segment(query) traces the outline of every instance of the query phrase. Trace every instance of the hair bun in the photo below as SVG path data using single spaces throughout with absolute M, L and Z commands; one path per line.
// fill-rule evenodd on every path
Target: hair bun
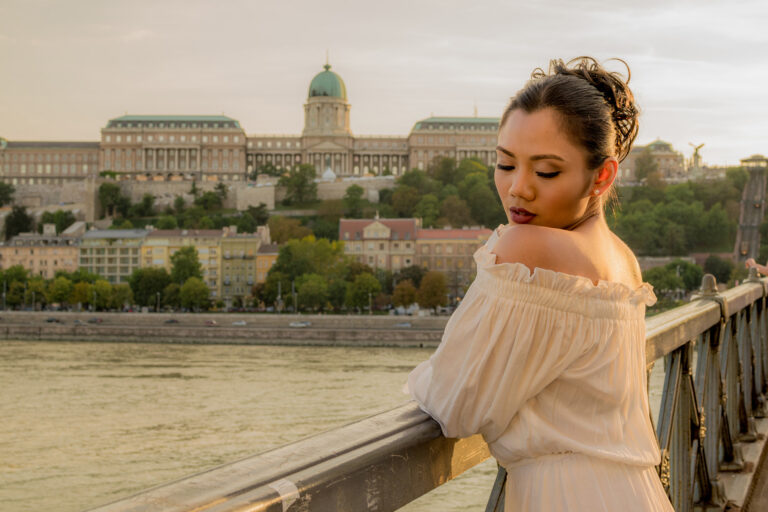
M 639 129 L 637 119 L 639 111 L 635 103 L 634 96 L 628 85 L 631 77 L 631 73 L 628 65 L 624 60 L 616 58 L 611 60 L 619 61 L 626 67 L 627 73 L 626 80 L 620 73 L 608 71 L 592 57 L 582 56 L 572 59 L 566 63 L 559 59 L 550 61 L 549 75 L 566 75 L 575 76 L 585 80 L 599 91 L 610 109 L 612 118 L 616 133 L 615 149 L 618 160 L 622 161 L 628 154 Z M 532 78 L 544 76 L 543 70 L 539 69 L 533 73 Z

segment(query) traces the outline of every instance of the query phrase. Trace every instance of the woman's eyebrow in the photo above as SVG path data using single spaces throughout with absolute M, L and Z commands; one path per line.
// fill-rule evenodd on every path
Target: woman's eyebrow
M 539 155 L 532 155 L 529 160 L 535 161 L 539 160 L 552 159 L 562 161 L 566 161 L 561 157 L 554 154 L 543 154 Z M 516 158 L 514 154 L 510 151 L 500 146 L 496 146 L 496 150 L 501 152 L 513 158 Z

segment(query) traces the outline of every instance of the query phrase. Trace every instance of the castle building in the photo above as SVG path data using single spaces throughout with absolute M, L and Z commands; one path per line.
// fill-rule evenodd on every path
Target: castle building
M 101 140 L 92 142 L 56 142 L 10 141 L 0 138 L 0 180 L 16 185 L 52 184 L 95 177 L 102 171 L 115 171 L 118 179 L 138 181 L 214 181 L 241 182 L 268 165 L 286 170 L 298 164 L 313 164 L 319 176 L 340 177 L 399 175 L 412 168 L 426 169 L 434 158 L 444 156 L 459 160 L 475 156 L 488 165 L 494 164 L 498 118 L 466 117 L 431 117 L 416 122 L 409 134 L 403 136 L 353 135 L 350 125 L 351 107 L 343 79 L 327 64 L 310 82 L 304 108 L 304 127 L 299 135 L 247 135 L 237 120 L 223 115 L 126 115 L 110 119 L 101 130 Z
M 623 162 L 620 165 L 618 179 L 624 182 L 633 182 L 637 181 L 636 172 L 636 160 L 647 151 L 651 156 L 657 166 L 660 177 L 664 180 L 670 182 L 679 181 L 687 179 L 683 155 L 679 152 L 674 150 L 673 146 L 669 143 L 661 140 L 657 140 L 645 146 L 634 146 Z

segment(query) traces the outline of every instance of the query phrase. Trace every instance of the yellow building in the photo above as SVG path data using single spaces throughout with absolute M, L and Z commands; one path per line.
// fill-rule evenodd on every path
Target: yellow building
M 45 224 L 43 235 L 35 233 L 22 233 L 0 246 L 0 269 L 4 270 L 15 265 L 20 265 L 29 271 L 32 276 L 40 276 L 46 279 L 50 279 L 54 277 L 56 271 L 61 270 L 68 272 L 74 272 L 78 267 L 79 241 L 78 237 L 64 236 L 57 236 L 55 232 L 55 226 L 51 224 Z
M 359 262 L 364 263 L 373 268 L 381 268 L 393 271 L 416 264 L 416 233 L 420 226 L 420 219 L 341 219 L 339 226 L 339 240 L 344 242 L 344 252 Z
M 140 268 L 140 251 L 143 241 L 150 232 L 142 229 L 119 229 L 117 230 L 92 230 L 87 232 L 82 236 L 79 255 L 79 267 L 89 272 L 97 274 L 111 283 L 127 283 L 130 276 L 135 269 Z
M 480 246 L 487 241 L 493 231 L 486 228 L 464 228 L 462 229 L 418 229 L 416 242 L 417 264 L 427 270 L 436 270 L 446 274 L 449 290 L 453 298 L 463 296 L 464 287 L 470 283 L 476 272 L 476 266 L 473 255 Z
M 272 266 L 275 264 L 279 254 L 279 248 L 277 244 L 265 243 L 267 244 L 262 244 L 257 253 L 256 260 L 256 266 L 257 270 L 256 277 L 256 283 L 262 283 L 266 282 L 267 275 Z
M 222 230 L 195 230 L 177 229 L 175 230 L 154 230 L 148 234 L 141 249 L 141 267 L 163 267 L 170 273 L 172 267 L 171 256 L 184 247 L 191 246 L 196 247 L 204 281 L 211 291 L 210 297 L 215 300 L 221 297 L 220 263 Z
M 252 296 L 252 287 L 256 283 L 257 271 L 257 255 L 263 240 L 258 233 L 239 234 L 234 230 L 225 228 L 225 232 L 221 240 L 221 298 L 227 307 L 242 306 L 247 298 Z

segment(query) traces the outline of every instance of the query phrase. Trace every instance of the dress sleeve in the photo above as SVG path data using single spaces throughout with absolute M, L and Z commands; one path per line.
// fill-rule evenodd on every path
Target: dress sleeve
M 445 436 L 451 438 L 466 437 L 480 432 L 490 444 L 503 433 L 522 406 L 548 385 L 585 351 L 584 340 L 592 338 L 592 321 L 582 315 L 557 310 L 536 300 L 537 292 L 533 284 L 531 290 L 521 290 L 524 297 L 502 296 L 488 289 L 488 280 L 476 280 L 446 326 L 441 343 L 432 357 L 413 370 L 408 379 L 409 392 L 422 408 L 439 423 Z

